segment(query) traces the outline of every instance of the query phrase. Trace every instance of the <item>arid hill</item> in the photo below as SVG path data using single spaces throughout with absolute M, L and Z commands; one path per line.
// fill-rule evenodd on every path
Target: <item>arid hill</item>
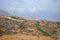
M 44 39 L 47 40 L 59 40 L 60 38 L 59 39 L 60 35 L 60 22 L 55 22 L 44 20 L 34 20 L 26 19 L 14 16 L 0 16 L 0 40 L 44 40 Z M 7 39 L 7 38 L 8 38 L 9 39 Z

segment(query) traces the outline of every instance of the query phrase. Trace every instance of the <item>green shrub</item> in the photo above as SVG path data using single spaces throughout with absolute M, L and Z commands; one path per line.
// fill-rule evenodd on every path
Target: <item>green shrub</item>
M 57 29 L 56 28 L 52 28 L 50 34 L 51 32 L 51 36 L 56 37 L 54 36 L 58 36 Z
M 46 32 L 45 29 L 41 27 L 42 28 L 38 27 L 37 26 L 37 30 L 41 31 L 42 32 L 44 36 L 51 36 L 48 32 L 47 34 L 47 30 Z
M 11 16 L 11 18 L 17 19 L 17 17 Z
M 51 29 L 52 34 L 58 33 L 57 32 L 57 30 L 55 29 Z
M 2 31 L 4 30 L 0 30 L 0 36 L 2 36 L 4 32 Z
M 7 31 L 4 32 L 5 35 L 11 35 L 12 33 L 12 32 L 7 30 Z
M 24 29 L 25 27 L 25 26 L 21 24 L 19 27 L 20 29 Z
M 57 27 L 60 28 L 60 22 L 55 22 L 57 23 Z
M 58 24 L 60 24 L 60 22 L 55 22 Z

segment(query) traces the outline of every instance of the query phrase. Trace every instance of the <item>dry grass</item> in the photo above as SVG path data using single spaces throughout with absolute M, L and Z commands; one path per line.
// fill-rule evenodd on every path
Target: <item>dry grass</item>
M 48 32 L 49 34 L 51 34 L 51 28 L 57 28 L 60 27 L 60 23 L 58 23 L 59 25 L 57 25 L 57 23 L 53 22 L 44 21 L 44 20 L 39 21 L 37 20 L 37 21 L 35 20 L 22 19 L 22 18 L 18 18 L 18 17 L 17 18 L 14 17 L 11 18 L 10 16 L 7 17 L 7 16 L 2 16 L 0 17 L 0 27 L 2 27 L 2 28 L 0 28 L 0 30 L 4 31 L 4 32 L 10 31 L 13 32 L 14 31 L 14 32 L 17 32 L 17 34 L 15 34 L 13 33 L 14 35 L 3 35 L 3 36 L 0 36 L 0 40 L 60 40 L 60 36 L 58 37 L 58 39 L 53 39 L 53 37 L 50 37 L 50 36 L 45 36 L 43 35 L 43 32 L 41 32 L 41 30 L 39 31 L 39 30 L 37 30 L 37 26 L 38 28 L 41 27 L 44 28 L 46 30 L 46 32 Z M 59 35 L 60 35 L 60 31 L 59 32 L 60 28 L 58 30 L 56 29 L 58 32 Z M 7 27 L 5 28 L 7 31 L 4 31 L 4 27 Z M 24 33 L 24 34 L 20 34 L 20 32 L 22 31 L 22 33 Z M 26 35 L 26 34 L 33 34 L 33 35 Z M 9 28 L 10 30 L 6 29 Z M 44 36 L 41 36 L 41 34 Z M 11 27 L 10 29 L 9 27 Z M 52 35 L 56 33 L 54 33 Z M 10 26 L 8 27 L 8 26 Z M 21 27 L 19 28 L 19 27 Z M 25 28 L 23 29 L 23 28 Z M 12 29 L 14 29 L 12 30 Z M 29 31 L 27 32 L 27 31 Z M 31 31 L 33 31 L 31 32 Z M 25 33 L 27 33 L 25 34 Z M 38 34 L 36 35 L 36 34 Z M 21 28 L 22 28 L 22 29 Z M 0 31 L 1 32 L 1 31 Z M 9 32 L 8 32 L 9 33 Z M 19 33 L 19 34 L 18 33 Z M 35 35 L 35 36 L 34 35 Z
M 37 37 L 39 36 L 27 35 L 18 34 L 14 35 L 5 35 L 1 37 L 0 36 L 0 40 L 55 40 L 51 38 L 52 37 L 46 36 L 41 36 Z M 56 40 L 60 40 L 60 35 L 59 38 Z

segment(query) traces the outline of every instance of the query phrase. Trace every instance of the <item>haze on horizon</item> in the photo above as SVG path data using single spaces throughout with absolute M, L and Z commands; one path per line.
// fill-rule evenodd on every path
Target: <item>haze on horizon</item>
M 24 18 L 30 18 L 40 20 L 47 20 L 60 21 L 60 0 L 0 0 L 0 11 L 2 9 L 8 11 L 10 14 L 23 17 Z

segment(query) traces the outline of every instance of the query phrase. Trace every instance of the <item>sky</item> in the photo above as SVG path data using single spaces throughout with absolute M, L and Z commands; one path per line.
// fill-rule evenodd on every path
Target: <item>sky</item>
M 0 0 L 0 9 L 3 9 L 9 12 L 14 15 L 20 16 L 25 18 L 29 18 L 41 20 L 47 20 L 60 21 L 59 17 L 60 19 L 60 0 Z M 39 15 L 39 16 L 38 17 L 38 15 Z

